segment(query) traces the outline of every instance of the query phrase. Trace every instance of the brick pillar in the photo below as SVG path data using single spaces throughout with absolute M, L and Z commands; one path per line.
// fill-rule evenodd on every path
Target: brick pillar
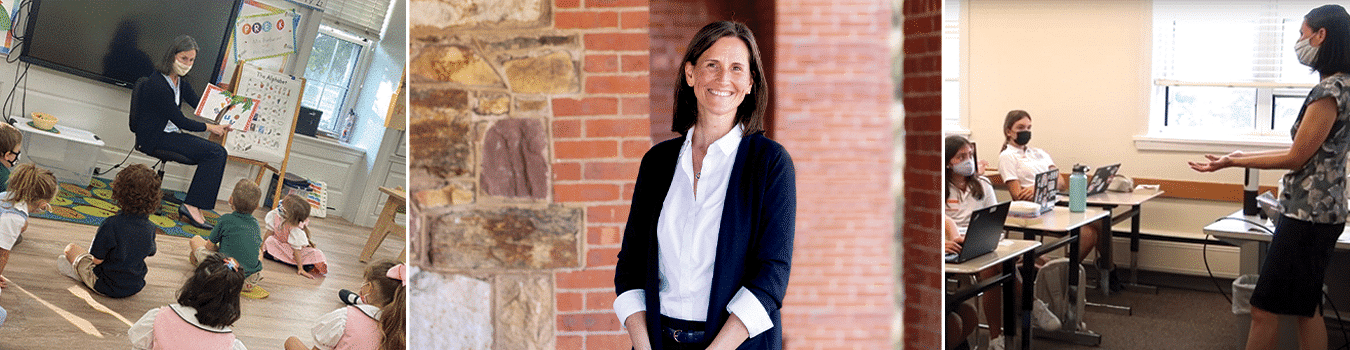
M 888 38 L 891 25 L 891 2 L 882 0 L 777 0 L 775 83 L 773 89 L 776 99 L 775 138 L 791 152 L 797 168 L 798 202 L 796 241 L 791 279 L 783 309 L 786 346 L 791 349 L 881 349 L 890 347 L 890 326 L 893 314 L 893 264 L 894 206 L 890 188 L 892 144 L 890 113 L 893 86 L 888 69 L 890 63 Z
M 612 310 L 614 295 L 614 270 L 641 157 L 651 147 L 648 97 L 649 81 L 648 9 L 646 0 L 557 0 L 555 17 L 557 29 L 571 29 L 583 36 L 582 90 L 575 94 L 558 95 L 553 98 L 555 160 L 553 177 L 555 201 L 585 208 L 584 263 L 581 267 L 559 270 L 556 274 L 557 349 L 627 349 L 632 345 Z
M 940 216 L 942 146 L 941 136 L 941 0 L 905 0 L 902 11 L 904 19 L 903 91 L 905 143 L 904 207 L 903 252 L 901 256 L 904 303 L 903 316 L 905 348 L 914 349 L 935 349 L 941 347 L 941 319 L 944 298 L 941 287 L 941 261 L 939 257 L 942 242 Z

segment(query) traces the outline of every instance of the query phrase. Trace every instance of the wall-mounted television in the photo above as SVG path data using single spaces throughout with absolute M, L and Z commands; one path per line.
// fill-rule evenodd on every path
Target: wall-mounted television
M 93 1 L 71 0 L 33 0 L 26 15 L 20 18 L 26 25 L 20 56 L 23 61 L 84 77 L 129 88 L 138 79 L 154 72 L 153 63 L 161 57 L 177 36 L 185 34 L 193 37 L 200 46 L 192 70 L 185 78 L 198 93 L 219 76 L 220 65 L 242 0 L 105 0 Z

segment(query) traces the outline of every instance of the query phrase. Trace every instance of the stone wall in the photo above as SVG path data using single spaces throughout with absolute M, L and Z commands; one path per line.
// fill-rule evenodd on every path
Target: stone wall
M 419 267 L 411 283 L 410 347 L 446 349 L 576 349 L 587 343 L 596 349 L 628 347 L 611 311 L 613 265 L 639 159 L 650 145 L 647 116 L 647 17 L 645 1 L 563 0 L 477 0 L 431 1 L 413 0 L 411 4 L 410 169 L 412 262 Z

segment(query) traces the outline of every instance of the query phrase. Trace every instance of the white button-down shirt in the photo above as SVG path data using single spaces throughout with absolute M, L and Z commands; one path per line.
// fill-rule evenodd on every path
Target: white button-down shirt
M 678 158 L 678 166 L 663 204 L 657 227 L 659 272 L 661 276 L 659 295 L 662 315 L 677 319 L 702 322 L 707 318 L 721 219 L 731 172 L 744 129 L 739 125 L 709 146 L 699 173 L 693 170 L 691 137 L 685 139 Z M 727 311 L 737 316 L 745 325 L 751 338 L 774 326 L 762 304 L 748 289 L 742 286 L 727 306 Z M 636 312 L 646 311 L 644 289 L 633 289 L 620 294 L 614 302 L 615 312 L 621 322 Z M 692 127 L 686 135 L 692 135 L 695 131 Z M 698 188 L 693 187 L 698 174 Z
M 162 74 L 171 87 L 173 91 L 175 102 L 174 106 L 181 106 L 181 100 L 180 85 L 173 80 L 169 75 Z M 169 133 L 177 132 L 180 130 L 172 121 L 168 121 L 164 129 L 164 132 Z

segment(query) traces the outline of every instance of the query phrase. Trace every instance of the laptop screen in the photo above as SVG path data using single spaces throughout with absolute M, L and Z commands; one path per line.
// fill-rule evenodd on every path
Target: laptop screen
M 1049 169 L 1051 170 L 1037 174 L 1035 180 L 1035 185 L 1034 202 L 1041 204 L 1041 212 L 1052 210 L 1057 201 L 1057 197 L 1059 174 L 1057 169 Z

